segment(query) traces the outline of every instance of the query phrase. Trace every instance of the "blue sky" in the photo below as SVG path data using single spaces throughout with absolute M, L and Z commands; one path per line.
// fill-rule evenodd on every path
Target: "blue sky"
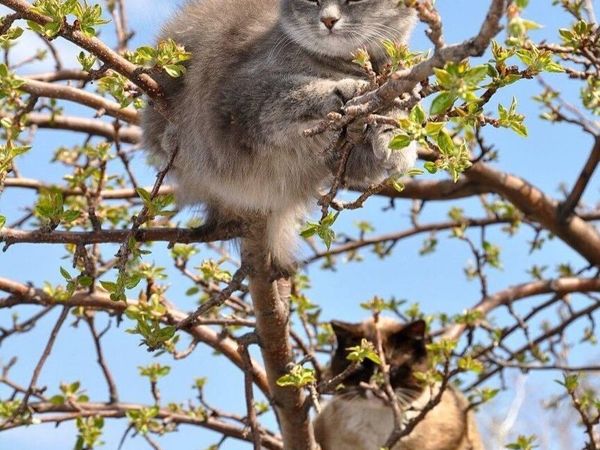
M 325 319 L 361 320 L 365 314 L 358 304 L 376 295 L 418 301 L 427 313 L 441 312 L 458 313 L 478 300 L 479 286 L 464 279 L 463 268 L 471 257 L 464 244 L 441 235 L 437 253 L 423 257 L 418 255 L 424 236 L 400 242 L 391 258 L 381 261 L 364 251 L 365 263 L 340 264 L 336 272 L 320 271 L 316 265 L 308 269 L 312 284 L 309 296 L 321 305 Z M 576 129 L 564 126 L 550 126 L 537 119 L 540 110 L 530 98 L 542 90 L 534 79 L 510 87 L 491 101 L 490 110 L 499 103 L 508 104 L 513 96 L 519 98 L 519 111 L 526 114 L 530 135 L 526 140 L 504 130 L 486 130 L 485 136 L 500 149 L 499 168 L 521 175 L 553 196 L 559 196 L 559 182 L 573 183 L 587 155 L 592 141 Z M 172 374 L 160 384 L 163 400 L 183 402 L 194 395 L 190 387 L 197 376 L 209 376 L 208 400 L 227 410 L 243 413 L 242 380 L 236 369 L 204 348 L 200 348 L 184 362 L 173 362 L 164 356 L 158 360 L 172 366 Z M 104 400 L 106 393 L 102 377 L 96 365 L 87 328 L 62 330 L 56 349 L 42 372 L 41 384 L 49 386 L 49 392 L 56 392 L 59 382 L 80 379 L 93 399 Z M 503 248 L 504 269 L 490 273 L 490 292 L 529 280 L 526 270 L 534 264 L 551 266 L 566 260 L 578 267 L 583 263 L 580 258 L 555 239 L 540 253 L 529 254 L 527 242 L 533 238 L 533 232 L 523 229 L 516 238 L 509 238 L 495 228 L 488 237 Z M 122 400 L 151 403 L 148 385 L 137 377 L 137 366 L 154 362 L 154 357 L 138 346 L 138 338 L 123 332 L 126 325 L 107 334 L 105 343 L 108 360 L 120 384 Z M 69 261 L 61 259 L 64 253 L 60 246 L 14 246 L 0 257 L 0 274 L 5 277 L 41 284 L 45 280 L 59 281 L 58 265 L 69 266 Z M 6 362 L 12 355 L 19 355 L 19 362 L 11 374 L 26 385 L 56 317 L 52 314 L 32 332 L 9 340 L 0 349 L 0 361 Z M 477 0 L 439 0 L 437 4 L 444 19 L 447 42 L 459 41 L 476 34 L 489 2 Z M 24 176 L 59 182 L 63 173 L 48 162 L 56 146 L 78 143 L 81 137 L 43 131 L 37 134 L 31 151 L 19 163 Z M 74 444 L 75 431 L 72 425 L 64 424 L 58 428 L 21 429 L 0 434 L 0 449 L 32 450 L 38 447 L 42 436 L 46 449 L 68 449 Z M 361 211 L 344 213 L 336 225 L 337 231 L 353 233 L 354 221 L 366 218 L 374 223 L 378 233 L 409 227 L 409 202 L 398 201 L 396 211 L 381 213 L 386 201 L 373 197 Z M 540 413 L 539 398 L 556 390 L 553 380 L 560 374 L 531 374 L 525 385 L 527 397 L 531 403 L 520 412 L 514 431 L 550 435 L 548 417 Z M 180 1 L 129 0 L 130 22 L 136 34 L 132 45 L 150 44 L 159 27 Z M 531 34 L 534 38 L 556 40 L 557 28 L 568 25 L 570 19 L 550 1 L 534 1 L 527 11 L 527 17 L 544 24 L 544 28 Z M 197 450 L 216 442 L 215 435 L 188 427 L 161 440 L 164 449 Z M 0 199 L 0 213 L 8 216 L 8 222 L 19 217 L 19 209 L 31 203 L 35 196 L 21 190 L 7 190 Z M 450 205 L 460 205 L 475 216 L 483 216 L 479 206 L 472 200 L 428 205 L 421 221 L 444 219 Z M 510 388 L 480 412 L 483 428 L 491 417 L 504 417 L 516 394 Z M 579 86 L 563 77 L 547 76 L 547 80 L 576 104 Z M 188 286 L 179 285 L 174 275 L 168 296 L 182 309 L 193 309 L 193 301 L 182 294 Z M 127 423 L 106 424 L 106 449 L 115 448 Z M 139 157 L 133 165 L 137 175 L 148 184 L 153 180 L 153 173 Z M 164 244 L 157 244 L 149 260 L 169 266 L 168 253 Z M 586 362 L 599 358 L 597 349 L 574 352 L 575 360 Z M 76 50 L 69 44 L 59 43 L 63 58 L 75 65 Z M 412 42 L 414 50 L 427 50 L 429 44 L 420 28 Z M 597 202 L 599 185 L 597 176 L 586 191 L 585 201 Z M 149 448 L 142 439 L 127 440 L 125 450 Z M 231 450 L 245 447 L 232 440 L 221 448 Z M 22 55 L 37 41 L 28 38 L 21 48 Z M 109 25 L 101 37 L 113 39 Z M 30 307 L 18 310 L 21 317 L 27 317 Z M 0 317 L 0 325 L 9 321 L 9 317 Z M 31 71 L 45 70 L 40 65 Z M 509 385 L 516 374 L 508 376 Z M 99 327 L 105 322 L 99 316 Z M 7 392 L 0 389 L 0 398 Z

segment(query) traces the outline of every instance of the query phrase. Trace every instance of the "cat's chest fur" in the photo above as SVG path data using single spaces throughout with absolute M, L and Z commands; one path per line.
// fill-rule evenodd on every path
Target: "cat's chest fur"
M 363 396 L 348 397 L 344 396 L 336 396 L 329 402 L 315 422 L 315 432 L 323 450 L 378 450 L 383 446 L 393 429 L 394 421 L 392 409 L 373 395 L 368 393 Z M 441 402 L 418 424 L 409 437 L 405 438 L 392 449 L 395 450 L 483 450 L 479 443 L 479 438 L 469 439 L 469 435 L 477 432 L 473 422 L 469 429 L 464 416 L 463 399 L 449 388 L 444 392 Z M 426 390 L 404 411 L 404 423 L 417 416 L 437 392 Z
M 376 449 L 380 447 L 383 436 L 388 436 L 393 426 L 393 415 L 391 410 L 380 400 L 368 395 L 368 397 L 357 397 L 349 399 L 335 399 L 326 407 L 331 409 L 338 425 L 329 430 L 338 436 L 336 447 L 342 450 L 361 448 L 368 449 Z

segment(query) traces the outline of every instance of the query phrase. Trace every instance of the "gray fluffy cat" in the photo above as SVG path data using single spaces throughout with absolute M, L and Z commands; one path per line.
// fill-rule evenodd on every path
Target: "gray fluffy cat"
M 386 39 L 405 42 L 415 22 L 414 13 L 393 0 L 194 0 L 187 3 L 165 27 L 160 39 L 172 38 L 193 54 L 183 78 L 162 80 L 173 110 L 170 123 L 150 107 L 145 110 L 143 120 L 145 144 L 151 153 L 164 162 L 175 144 L 180 148 L 171 173 L 177 184 L 179 204 L 204 204 L 207 210 L 206 231 L 228 222 L 243 221 L 258 215 L 267 217 L 267 239 L 274 263 L 282 269 L 293 265 L 297 223 L 312 200 L 331 176 L 331 158 L 325 151 L 338 136 L 330 131 L 314 137 L 303 137 L 303 131 L 315 125 L 331 111 L 340 111 L 346 101 L 363 92 L 368 86 L 361 69 L 352 62 L 352 53 L 360 47 L 368 50 L 377 68 L 386 62 L 381 42 Z M 390 129 L 373 128 L 366 131 L 364 143 L 353 148 L 345 176 L 353 182 L 378 182 L 390 175 L 403 173 L 415 163 L 416 153 L 414 146 L 392 153 L 387 146 L 392 136 Z

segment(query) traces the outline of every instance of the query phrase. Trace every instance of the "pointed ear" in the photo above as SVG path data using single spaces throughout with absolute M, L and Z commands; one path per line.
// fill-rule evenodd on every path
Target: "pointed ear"
M 407 324 L 395 334 L 394 337 L 397 341 L 411 340 L 416 341 L 421 341 L 425 340 L 427 328 L 425 320 L 418 320 Z
M 338 343 L 345 342 L 349 340 L 353 340 L 358 339 L 363 336 L 362 323 L 350 323 L 339 321 L 334 320 L 330 322 Z

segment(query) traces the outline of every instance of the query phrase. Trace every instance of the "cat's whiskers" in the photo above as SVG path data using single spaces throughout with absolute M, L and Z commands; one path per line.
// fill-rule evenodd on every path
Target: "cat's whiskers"
M 367 26 L 365 27 L 360 27 L 359 30 L 365 34 L 365 39 L 371 43 L 372 43 L 372 38 L 378 38 L 378 44 L 381 45 L 383 41 L 388 40 L 393 40 L 396 34 L 394 29 L 381 29 L 380 27 L 372 26 Z
M 275 61 L 279 55 L 288 47 L 293 43 L 299 43 L 295 36 L 287 33 L 284 33 L 276 42 L 272 49 L 267 56 L 267 60 L 270 62 Z M 306 33 L 307 31 L 312 32 L 313 26 L 304 24 L 306 25 L 300 25 L 294 30 L 294 34 L 302 35 L 303 34 L 309 35 L 311 33 Z
M 364 46 L 384 49 L 383 42 L 387 40 L 393 40 L 394 36 L 391 32 L 394 29 L 386 30 L 381 30 L 377 27 L 373 26 L 358 25 L 348 26 L 348 32 L 359 35 L 362 44 L 358 46 Z

